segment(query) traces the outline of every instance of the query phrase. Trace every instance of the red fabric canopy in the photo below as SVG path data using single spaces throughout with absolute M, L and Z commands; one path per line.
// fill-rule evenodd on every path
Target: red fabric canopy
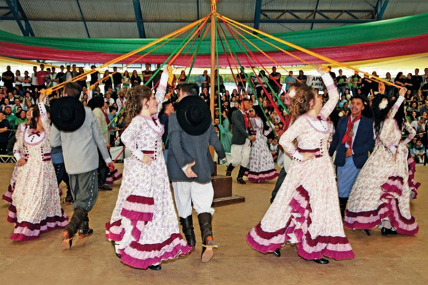
M 312 51 L 341 62 L 357 61 L 409 55 L 415 54 L 426 53 L 428 44 L 428 35 L 421 35 L 407 38 L 363 44 L 348 45 L 336 47 L 311 49 Z M 104 63 L 120 56 L 115 53 L 108 53 L 88 52 L 27 46 L 18 44 L 3 42 L 1 48 L 1 54 L 5 56 L 29 59 L 43 59 L 53 61 L 95 63 Z M 268 54 L 282 66 L 302 65 L 302 62 L 282 52 L 269 52 Z M 161 63 L 167 59 L 168 55 L 147 55 L 135 63 Z M 210 55 L 198 55 L 194 67 L 206 67 L 210 65 Z M 311 63 L 324 63 L 319 59 L 299 51 L 292 51 L 293 54 Z M 184 66 L 189 63 L 190 55 L 186 56 L 180 56 L 175 60 L 174 65 Z M 275 64 L 261 53 L 254 53 L 262 64 L 270 66 Z M 219 53 L 219 64 L 222 68 L 228 66 L 226 58 L 222 50 Z M 248 62 L 245 54 L 238 54 L 239 60 L 243 66 L 249 66 Z M 133 55 L 120 63 L 128 63 L 136 59 L 142 55 Z

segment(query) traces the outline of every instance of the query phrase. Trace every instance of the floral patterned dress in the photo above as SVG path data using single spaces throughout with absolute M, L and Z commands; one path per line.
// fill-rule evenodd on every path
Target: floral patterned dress
M 404 123 L 404 127 L 409 133 L 408 139 L 401 141 L 402 131 L 399 129 L 394 117 L 399 107 L 403 101 L 403 97 L 400 97 L 393 107 L 388 117 L 383 123 L 379 137 L 377 138 L 374 150 L 362 169 L 352 189 L 349 199 L 344 221 L 345 226 L 351 229 L 371 229 L 377 226 L 381 226 L 382 220 L 388 220 L 398 233 L 410 235 L 415 235 L 418 231 L 418 226 L 410 211 L 410 198 L 413 191 L 415 193 L 420 184 L 413 181 L 415 168 L 411 158 L 408 162 L 408 154 L 407 143 L 413 138 L 416 133 L 414 129 L 408 123 Z
M 17 162 L 12 173 L 11 179 L 9 184 L 8 189 L 4 195 L 2 196 L 2 200 L 10 204 L 11 204 L 12 200 L 12 194 L 15 187 L 16 182 L 17 178 L 18 168 L 19 168 Z M 20 123 L 15 134 L 16 138 L 21 137 L 23 132 L 25 131 L 28 126 L 26 123 Z M 24 149 L 21 149 L 21 156 L 24 157 L 28 157 L 28 153 L 26 148 L 22 148 Z
M 58 185 L 54 168 L 51 159 L 49 138 L 50 127 L 44 105 L 39 102 L 40 117 L 45 131 L 40 133 L 36 132 L 27 125 L 21 125 L 21 130 L 17 135 L 17 141 L 14 147 L 14 154 L 17 159 L 23 158 L 27 161 L 25 165 L 17 167 L 14 186 L 9 207 L 8 221 L 15 224 L 14 234 L 9 238 L 18 241 L 25 241 L 35 239 L 39 237 L 41 233 L 47 232 L 57 228 L 64 228 L 68 223 L 68 218 L 65 214 L 60 205 L 60 189 Z
M 336 88 L 328 88 L 330 98 L 322 109 L 317 118 L 305 114 L 297 118 L 296 120 L 280 138 L 280 144 L 293 159 L 286 177 L 274 201 L 259 224 L 254 227 L 247 235 L 247 240 L 251 247 L 263 253 L 272 252 L 287 243 L 296 244 L 298 255 L 307 260 L 315 260 L 320 259 L 324 256 L 339 260 L 355 257 L 344 231 L 339 206 L 337 189 L 333 165 L 328 154 L 328 144 L 334 126 L 326 120 L 337 103 L 339 96 Z M 314 159 L 301 161 L 301 152 L 312 152 L 316 155 Z M 293 142 L 297 140 L 297 148 Z
M 122 182 L 116 204 L 110 222 L 106 224 L 106 239 L 116 242 L 116 250 L 121 256 L 121 262 L 132 267 L 146 269 L 150 266 L 159 264 L 165 260 L 177 258 L 190 252 L 192 248 L 188 246 L 180 233 L 179 229 L 162 148 L 162 135 L 165 130 L 157 117 L 145 117 L 138 115 L 133 119 L 120 138 L 128 150 L 132 153 L 131 157 L 125 159 Z M 150 155 L 153 160 L 150 165 L 143 164 L 142 159 L 143 155 Z M 164 97 L 156 95 L 158 102 Z M 167 85 L 162 80 L 160 86 Z
M 263 122 L 260 118 L 256 117 L 254 118 L 250 118 L 251 124 L 256 133 L 256 140 L 252 144 L 251 148 L 250 161 L 248 169 L 245 174 L 250 182 L 261 182 L 274 179 L 279 175 L 275 168 L 273 157 L 269 149 L 266 136 L 264 134 L 264 126 Z

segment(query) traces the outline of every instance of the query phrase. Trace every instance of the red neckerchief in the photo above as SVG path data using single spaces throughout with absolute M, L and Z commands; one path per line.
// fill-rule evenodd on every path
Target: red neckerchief
M 345 134 L 342 140 L 342 144 L 347 143 L 348 143 L 350 149 L 351 147 L 352 149 L 353 138 L 354 137 L 349 135 L 349 134 L 352 130 L 354 126 L 354 124 L 360 120 L 361 119 L 361 115 L 352 120 L 351 116 L 348 117 L 347 129 Z
M 249 121 L 248 116 L 246 112 L 243 112 L 241 111 L 244 118 L 245 125 L 245 129 L 248 130 L 248 129 L 249 124 L 248 119 Z

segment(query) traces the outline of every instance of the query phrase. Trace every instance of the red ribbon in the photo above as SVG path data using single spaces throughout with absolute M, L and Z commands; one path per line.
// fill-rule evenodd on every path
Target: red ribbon
M 342 144 L 347 143 L 348 143 L 350 149 L 351 147 L 352 149 L 353 138 L 354 137 L 349 135 L 349 134 L 352 130 L 354 126 L 354 124 L 360 120 L 361 119 L 361 115 L 352 120 L 351 116 L 348 117 L 347 129 L 345 134 L 342 140 Z

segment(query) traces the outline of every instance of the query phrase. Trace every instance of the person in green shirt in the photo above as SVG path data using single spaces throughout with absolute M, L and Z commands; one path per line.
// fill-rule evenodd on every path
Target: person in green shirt
M 27 123 L 28 121 L 26 117 L 26 111 L 22 110 L 16 115 L 18 115 L 15 121 L 15 126 L 18 127 L 19 125 L 19 124 L 23 123 Z
M 17 118 L 16 117 L 12 112 L 12 110 L 10 106 L 6 106 L 4 110 L 5 114 L 6 114 L 6 118 L 9 122 L 10 126 L 13 128 L 15 128 L 15 122 Z

